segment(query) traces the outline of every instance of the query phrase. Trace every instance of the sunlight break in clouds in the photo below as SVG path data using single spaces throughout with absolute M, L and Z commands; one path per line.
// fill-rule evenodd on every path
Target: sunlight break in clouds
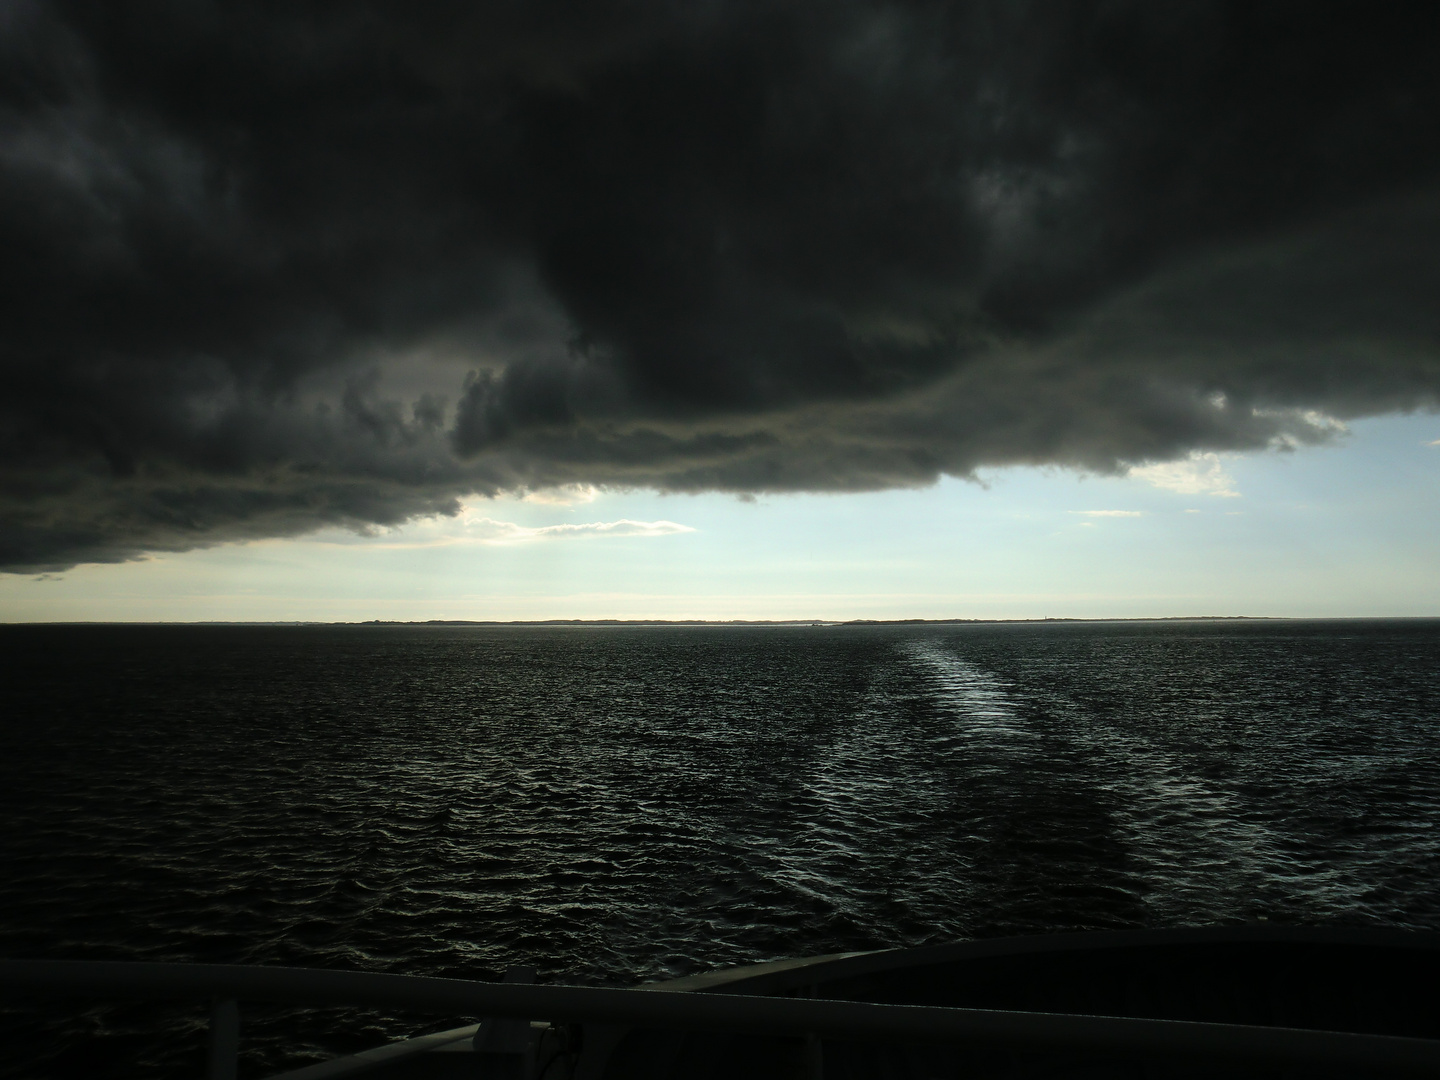
M 1184 494 L 1206 494 L 1225 497 L 1239 497 L 1239 492 L 1234 489 L 1234 480 L 1224 469 L 1219 455 L 1213 452 L 1198 452 L 1181 461 L 1165 462 L 1132 468 L 1129 475 L 1143 480 L 1157 487 Z
M 558 538 L 610 536 L 629 537 L 651 537 L 695 532 L 695 528 L 664 520 L 648 522 L 625 519 L 609 522 L 562 524 L 540 527 L 527 527 L 511 522 L 498 521 L 488 518 L 467 518 L 465 520 L 467 536 L 485 543 L 514 543 Z
M 593 502 L 601 492 L 596 486 L 587 484 L 567 484 L 527 492 L 522 497 L 522 501 L 547 505 L 566 506 Z

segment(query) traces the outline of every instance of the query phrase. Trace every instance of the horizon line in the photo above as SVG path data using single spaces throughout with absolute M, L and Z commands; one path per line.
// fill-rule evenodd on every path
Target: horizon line
M 1438 619 L 1437 615 L 1298 616 L 1272 615 L 1184 615 L 1174 616 L 1055 617 L 1011 618 L 963 618 L 828 619 L 820 618 L 764 619 L 658 619 L 568 618 L 499 620 L 454 619 L 403 620 L 395 619 L 347 620 L 57 620 L 0 622 L 4 626 L 253 626 L 380 627 L 471 626 L 498 627 L 591 626 L 722 626 L 827 627 L 862 626 L 1013 624 L 1271 621 L 1420 621 Z

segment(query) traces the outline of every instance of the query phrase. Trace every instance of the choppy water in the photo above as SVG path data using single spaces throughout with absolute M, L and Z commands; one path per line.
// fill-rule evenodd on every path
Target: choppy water
M 1274 921 L 1440 927 L 1440 621 L 793 627 L 0 627 L 8 670 L 0 703 L 0 955 L 316 965 L 481 978 L 523 961 L 550 978 L 613 985 L 769 958 L 1046 930 Z M 80 1003 L 12 1008 L 0 1023 L 10 1077 L 196 1075 L 202 1056 L 201 1010 Z M 447 1018 L 247 1008 L 244 1071 L 250 1075 L 442 1024 Z

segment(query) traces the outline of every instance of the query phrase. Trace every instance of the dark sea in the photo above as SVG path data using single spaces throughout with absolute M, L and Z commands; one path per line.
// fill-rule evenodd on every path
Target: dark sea
M 538 966 L 542 980 L 616 986 L 774 958 L 1059 930 L 1254 923 L 1440 926 L 1440 621 L 1402 621 L 1247 621 L 799 626 L 0 627 L 6 673 L 0 698 L 0 954 L 13 957 L 130 959 L 299 965 L 487 979 L 518 963 Z M 76 1001 L 9 1003 L 0 1019 L 0 1074 L 9 1077 L 192 1077 L 202 1073 L 205 1007 Z M 246 1006 L 241 1075 L 250 1077 L 473 1018 Z

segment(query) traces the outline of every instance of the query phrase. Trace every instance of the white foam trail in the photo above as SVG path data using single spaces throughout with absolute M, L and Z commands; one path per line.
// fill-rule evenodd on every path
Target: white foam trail
M 987 741 L 1012 747 L 1016 744 L 1034 744 L 1036 734 L 1027 728 L 1018 713 L 1007 686 L 992 674 L 984 671 L 945 651 L 935 643 L 915 643 L 909 650 L 913 657 L 929 667 L 932 678 L 942 692 L 942 700 L 962 722 L 956 730 L 957 735 L 969 741 Z
M 1191 765 L 1139 733 L 1119 730 L 1072 702 L 1050 694 L 1044 703 L 1050 722 L 1028 722 L 1015 688 L 944 649 L 939 643 L 916 643 L 908 652 L 930 675 L 940 700 L 955 717 L 960 752 L 985 748 L 1006 757 L 989 772 L 1026 768 L 1026 761 L 1045 751 L 1043 743 L 1066 745 L 1087 761 L 1080 778 L 1108 795 L 1117 836 L 1136 863 L 1137 877 L 1158 885 L 1145 900 L 1160 919 L 1183 917 L 1195 911 L 1240 915 L 1252 908 L 1258 895 L 1298 872 L 1273 831 L 1257 820 L 1238 793 L 1222 790 L 1194 773 Z M 1309 881 L 1332 888 L 1346 888 L 1337 873 L 1319 871 Z M 1357 882 L 1350 890 L 1357 901 L 1364 889 Z

